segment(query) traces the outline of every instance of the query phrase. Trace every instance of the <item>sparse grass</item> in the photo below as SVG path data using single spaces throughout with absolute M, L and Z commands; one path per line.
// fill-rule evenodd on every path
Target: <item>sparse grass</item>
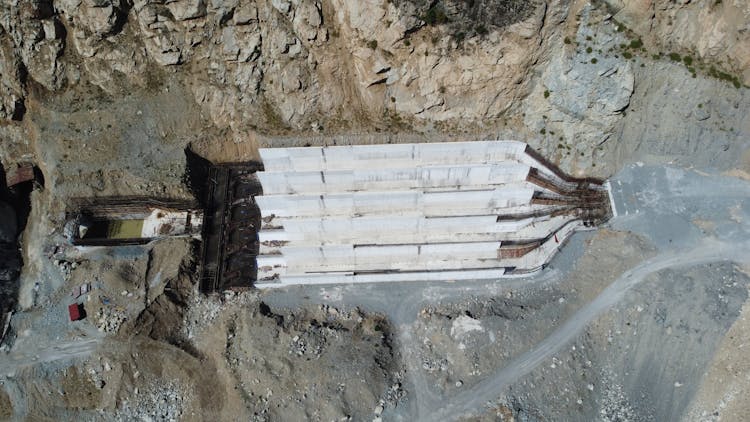
M 287 129 L 287 125 L 272 104 L 267 101 L 263 101 L 262 106 L 263 115 L 264 115 L 266 123 L 272 128 L 278 130 L 282 130 Z
M 709 70 L 709 75 L 715 78 L 729 82 L 733 84 L 735 88 L 740 88 L 742 85 L 738 77 L 716 69 L 712 66 Z
M 487 35 L 489 31 L 487 29 L 484 25 L 479 25 L 475 27 L 475 32 L 480 35 Z

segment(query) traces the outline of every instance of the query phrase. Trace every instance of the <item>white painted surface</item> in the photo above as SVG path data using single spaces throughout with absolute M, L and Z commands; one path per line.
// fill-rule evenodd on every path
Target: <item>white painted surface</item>
M 158 209 L 154 209 L 144 220 L 141 232 L 141 238 L 154 238 L 168 236 L 176 236 L 188 234 L 193 227 L 200 227 L 202 223 L 202 218 L 200 213 L 195 211 L 170 211 Z M 190 215 L 190 227 L 187 226 L 188 220 L 188 215 Z
M 530 204 L 535 191 L 555 197 L 553 192 L 526 181 L 531 167 L 562 186 L 569 184 L 525 152 L 526 144 L 514 141 L 473 142 L 260 149 L 265 171 L 257 174 L 265 195 L 255 198 L 266 221 L 258 235 L 263 255 L 258 257 L 259 279 L 267 279 L 256 286 L 422 280 L 459 280 L 502 277 L 509 266 L 526 271 L 537 271 L 550 259 L 569 235 L 582 225 L 571 215 L 550 215 L 561 206 Z M 499 249 L 504 242 L 527 242 L 545 239 L 539 247 L 518 258 L 499 259 Z

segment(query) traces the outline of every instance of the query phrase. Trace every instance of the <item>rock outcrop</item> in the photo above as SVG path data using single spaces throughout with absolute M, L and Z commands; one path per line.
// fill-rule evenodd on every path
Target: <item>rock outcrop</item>
M 450 22 L 431 19 L 426 4 L 380 0 L 362 2 L 306 0 L 232 1 L 179 0 L 169 1 L 138 0 L 131 4 L 122 0 L 65 0 L 53 3 L 26 0 L 4 10 L 0 35 L 3 72 L 3 118 L 13 117 L 26 95 L 27 77 L 52 92 L 88 81 L 108 92 L 148 86 L 158 74 L 166 72 L 191 87 L 195 98 L 219 127 L 241 130 L 254 126 L 270 129 L 305 129 L 311 124 L 333 125 L 332 110 L 342 126 L 382 119 L 385 114 L 419 122 L 449 122 L 465 126 L 498 118 L 526 94 L 530 67 L 543 56 L 545 40 L 554 35 L 555 25 L 544 25 L 548 21 L 562 22 L 566 13 L 565 2 L 535 3 L 491 17 L 494 21 L 475 28 L 469 19 L 479 12 L 453 1 L 439 6 Z
M 431 137 L 470 133 L 521 138 L 558 160 L 567 171 L 591 171 L 594 164 L 615 150 L 608 146 L 621 125 L 639 83 L 634 67 L 646 64 L 653 53 L 675 51 L 701 62 L 701 78 L 718 75 L 741 87 L 739 75 L 748 83 L 748 6 L 738 0 L 719 2 L 609 2 L 488 0 L 481 2 L 406 0 L 168 0 L 17 0 L 0 6 L 0 118 L 22 120 L 32 98 L 42 107 L 65 92 L 72 97 L 111 96 L 108 101 L 130 95 L 172 95 L 175 90 L 188 93 L 190 102 L 225 140 L 238 145 L 256 136 L 308 133 L 335 134 L 390 132 L 424 133 Z M 616 51 L 622 45 L 638 41 L 637 60 Z M 730 94 L 734 103 L 745 104 L 741 94 Z M 610 165 L 597 171 L 612 172 Z
M 750 3 L 744 0 L 710 0 L 699 1 L 641 0 L 637 1 L 605 0 L 615 13 L 614 18 L 643 38 L 667 51 L 690 55 L 710 63 L 721 63 L 725 69 L 740 76 L 745 84 L 750 84 Z

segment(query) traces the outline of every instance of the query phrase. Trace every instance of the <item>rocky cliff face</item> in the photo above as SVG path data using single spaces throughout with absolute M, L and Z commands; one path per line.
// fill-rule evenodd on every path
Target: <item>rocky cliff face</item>
M 3 72 L 7 90 L 4 117 L 19 116 L 15 106 L 25 96 L 25 75 L 52 91 L 71 88 L 85 80 L 111 93 L 134 86 L 147 87 L 161 74 L 175 76 L 190 87 L 195 101 L 203 106 L 218 126 L 239 129 L 253 125 L 271 128 L 307 129 L 309 124 L 332 120 L 362 122 L 380 118 L 383 113 L 403 114 L 403 118 L 434 121 L 496 119 L 523 94 L 527 71 L 544 50 L 538 48 L 548 37 L 546 20 L 564 20 L 566 7 L 563 3 L 529 5 L 484 19 L 499 22 L 473 25 L 478 8 L 461 8 L 462 1 L 436 6 L 380 1 L 355 2 L 336 0 L 279 0 L 250 2 L 189 0 L 128 2 L 117 0 L 68 0 L 52 3 L 37 1 L 21 2 L 4 10 L 4 65 L 16 72 Z
M 750 83 L 750 3 L 743 0 L 724 0 L 701 1 L 681 0 L 677 1 L 657 0 L 639 0 L 635 1 L 605 0 L 617 20 L 621 22 L 640 36 L 668 51 L 691 56 L 712 63 L 720 63 L 723 68 L 735 74 L 746 84 Z
M 91 109 L 128 99 L 167 97 L 185 108 L 185 117 L 211 138 L 205 144 L 237 145 L 253 140 L 273 144 L 275 135 L 378 133 L 415 134 L 433 139 L 503 136 L 528 140 L 570 170 L 607 174 L 617 163 L 614 146 L 628 130 L 621 128 L 633 95 L 651 77 L 637 66 L 686 68 L 700 81 L 716 79 L 716 87 L 740 85 L 727 94 L 734 104 L 747 105 L 748 57 L 750 11 L 744 1 L 669 2 L 665 1 L 619 2 L 485 0 L 470 2 L 454 0 L 254 0 L 13 0 L 0 6 L 0 117 L 17 123 L 1 128 L 10 156 L 33 154 L 28 144 L 56 142 L 38 122 L 46 110 Z M 115 129 L 101 130 L 114 140 L 124 136 Z M 156 132 L 157 143 L 176 135 Z M 679 55 L 679 64 L 666 57 L 671 51 Z M 749 127 L 740 125 L 733 132 L 748 134 Z M 197 141 L 189 135 L 177 141 L 183 144 Z

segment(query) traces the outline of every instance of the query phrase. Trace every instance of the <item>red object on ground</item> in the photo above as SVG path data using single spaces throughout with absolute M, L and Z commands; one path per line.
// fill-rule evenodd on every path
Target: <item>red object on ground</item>
M 68 308 L 70 320 L 72 321 L 76 321 L 81 319 L 82 315 L 81 316 L 80 305 L 78 304 L 70 304 Z
M 557 235 L 555 232 L 554 236 L 554 240 L 555 238 L 556 243 L 559 243 L 559 241 L 557 237 Z

